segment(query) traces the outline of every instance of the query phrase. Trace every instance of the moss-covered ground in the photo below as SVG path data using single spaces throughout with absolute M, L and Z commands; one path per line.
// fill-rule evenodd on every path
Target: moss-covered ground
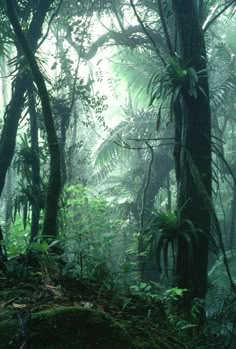
M 71 349 L 75 348 L 82 349 L 191 349 L 220 348 L 209 344 L 203 345 L 205 339 L 201 338 L 198 347 L 198 338 L 192 337 L 183 325 L 174 323 L 168 317 L 162 302 L 158 300 L 147 301 L 139 297 L 107 290 L 100 284 L 75 279 L 68 277 L 62 277 L 55 272 L 48 273 L 34 272 L 30 269 L 8 275 L 0 275 L 0 349 Z

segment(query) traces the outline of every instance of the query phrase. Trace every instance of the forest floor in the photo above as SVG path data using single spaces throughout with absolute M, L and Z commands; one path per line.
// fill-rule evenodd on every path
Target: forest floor
M 197 349 L 199 344 L 199 348 L 216 348 L 216 344 L 204 346 L 200 344 L 207 341 L 205 337 L 199 338 L 193 335 L 194 331 L 190 327 L 191 335 L 188 329 L 178 326 L 167 317 L 163 302 L 155 300 L 145 300 L 137 296 L 107 290 L 100 284 L 75 279 L 68 276 L 62 277 L 56 269 L 49 272 L 45 270 L 37 271 L 27 267 L 22 269 L 22 263 L 16 262 L 12 271 L 8 275 L 0 274 L 0 349 L 58 349 L 62 348 L 101 349 Z

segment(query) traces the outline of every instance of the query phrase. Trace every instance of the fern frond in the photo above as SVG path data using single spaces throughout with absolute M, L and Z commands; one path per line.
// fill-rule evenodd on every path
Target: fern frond
M 225 102 L 225 101 L 229 94 L 230 94 L 235 91 L 236 87 L 236 85 L 227 79 L 226 81 L 225 81 L 219 86 L 215 88 L 210 90 L 211 97 L 210 102 L 212 110 L 215 110 L 222 106 Z

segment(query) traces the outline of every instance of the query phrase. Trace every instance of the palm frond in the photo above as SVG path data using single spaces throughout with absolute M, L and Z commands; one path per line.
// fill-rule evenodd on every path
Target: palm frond
M 210 91 L 211 97 L 210 102 L 212 110 L 215 110 L 224 105 L 226 98 L 233 92 L 235 92 L 236 86 L 236 85 L 227 79 L 227 80 L 223 82 L 220 86 L 216 87 Z
M 108 162 L 116 161 L 121 152 L 123 157 L 126 157 L 130 155 L 130 150 L 134 147 L 138 148 L 136 141 L 144 139 L 151 138 L 155 136 L 156 128 L 156 123 L 158 116 L 156 112 L 152 110 L 148 111 L 140 110 L 132 115 L 128 115 L 126 119 L 118 124 L 113 130 L 105 141 L 101 143 L 97 151 L 95 162 L 95 166 L 99 166 L 103 165 Z
M 114 57 L 113 68 L 118 77 L 122 79 L 127 85 L 132 93 L 132 97 L 137 104 L 148 105 L 149 103 L 149 99 L 147 89 L 148 83 L 151 77 L 157 70 L 158 65 L 156 63 L 148 54 L 144 52 L 141 54 L 136 50 L 128 50 L 123 47 Z

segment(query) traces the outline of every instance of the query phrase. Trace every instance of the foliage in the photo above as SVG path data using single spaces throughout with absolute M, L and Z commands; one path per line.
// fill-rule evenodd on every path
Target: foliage
M 189 220 L 181 221 L 181 211 L 161 211 L 159 207 L 141 235 L 136 233 L 141 201 L 149 155 L 145 140 L 154 148 L 162 144 L 151 139 L 162 137 L 165 123 L 161 122 L 169 113 L 172 118 L 174 104 L 182 92 L 193 98 L 197 98 L 199 93 L 205 94 L 201 87 L 201 80 L 206 72 L 197 70 L 181 61 L 177 54 L 167 59 L 167 63 L 163 70 L 142 30 L 132 31 L 130 36 L 126 35 L 127 25 L 134 26 L 129 11 L 129 2 L 121 1 L 94 0 L 89 2 L 77 1 L 63 2 L 55 21 L 50 21 L 48 27 L 50 36 L 56 44 L 55 56 L 52 48 L 48 61 L 40 57 L 42 63 L 41 68 L 48 77 L 48 82 L 51 86 L 54 114 L 59 135 L 61 125 L 68 134 L 62 142 L 65 149 L 68 171 L 77 164 L 79 170 L 69 177 L 70 183 L 75 183 L 67 188 L 61 203 L 64 210 L 59 246 L 65 247 L 64 253 L 57 251 L 63 261 L 62 271 L 63 277 L 71 275 L 78 280 L 89 279 L 110 289 L 122 287 L 149 303 L 144 312 L 146 318 L 151 317 L 151 305 L 158 301 L 169 304 L 184 296 L 185 290 L 176 288 L 159 291 L 162 286 L 140 281 L 137 259 L 138 238 L 143 239 L 145 247 L 143 252 L 154 264 L 167 271 L 175 268 L 176 251 L 180 237 L 184 241 L 187 251 L 188 263 L 194 266 L 196 262 L 193 258 L 193 245 L 197 245 L 200 232 Z M 233 162 L 235 157 L 234 130 L 235 79 L 234 74 L 235 48 L 234 31 L 236 22 L 225 17 L 219 19 L 207 37 L 208 66 L 211 79 L 211 103 L 214 131 L 219 128 L 221 145 L 225 158 Z M 16 177 L 18 184 L 14 198 L 13 224 L 3 243 L 7 249 L 9 257 L 14 257 L 28 250 L 39 255 L 41 262 L 39 274 L 46 284 L 58 270 L 50 253 L 51 246 L 45 241 L 37 242 L 28 247 L 30 202 L 33 194 L 31 186 L 31 170 L 32 156 L 26 130 L 29 126 L 22 121 L 24 136 L 20 136 L 20 144 L 17 148 L 15 157 Z M 235 313 L 235 299 L 229 290 L 226 272 L 218 265 L 222 263 L 221 258 L 210 273 L 210 282 L 206 308 L 209 328 L 209 336 L 219 334 L 228 338 L 234 335 Z M 207 338 L 196 340 L 187 335 L 192 326 L 170 313 L 168 317 L 170 328 L 164 334 L 152 329 L 147 335 L 157 332 L 159 337 L 158 348 L 197 348 L 202 349 L 208 347 Z M 166 58 L 166 48 L 155 1 L 150 0 L 138 4 L 137 9 L 144 21 L 144 26 L 160 46 Z M 233 184 L 227 172 L 221 173 L 216 166 L 215 178 L 221 178 L 221 187 L 215 184 L 217 212 L 225 225 L 225 235 L 227 239 L 231 212 L 218 203 L 222 192 L 230 205 Z M 92 54 L 100 35 L 98 28 L 98 16 L 108 37 L 100 51 L 105 51 L 107 46 L 128 45 L 128 48 L 111 49 L 113 57 L 97 58 L 93 61 L 96 73 L 92 75 L 90 62 L 86 62 L 87 53 Z M 94 77 L 103 63 L 112 60 L 112 72 L 108 73 L 112 87 L 113 96 L 107 100 L 102 94 L 96 92 L 96 82 Z M 13 44 L 11 31 L 4 13 L 5 1 L 0 1 L 0 55 L 7 55 L 9 46 Z M 204 3 L 204 19 L 209 20 L 224 7 L 225 1 L 210 0 Z M 88 152 L 95 161 L 93 167 L 86 164 L 87 175 L 81 166 L 82 135 L 88 145 Z M 122 104 L 124 119 L 111 130 L 107 126 L 104 110 L 111 125 L 116 117 L 112 108 L 115 103 Z M 171 1 L 162 1 L 164 13 L 170 24 L 168 29 L 174 37 L 172 21 L 173 17 Z M 43 145 L 42 177 L 47 179 L 48 167 L 45 139 Z M 37 1 L 23 1 L 19 1 L 19 13 L 26 15 L 29 2 L 37 7 Z M 89 189 L 76 182 L 79 175 L 86 182 L 92 172 Z M 104 140 L 101 130 L 111 131 L 105 141 L 95 145 L 99 137 Z M 116 17 L 109 18 L 109 25 L 103 14 L 109 14 L 116 9 Z M 70 149 L 80 148 L 74 158 L 70 162 Z M 9 267 L 22 275 L 16 262 L 12 262 Z M 175 194 L 174 184 L 169 191 L 173 201 Z M 46 61 L 51 68 L 51 79 L 45 65 Z M 128 91 L 128 108 L 124 109 L 124 103 Z M 171 100 L 171 111 L 167 112 L 166 103 Z M 198 176 L 192 166 L 192 175 L 197 182 Z M 175 336 L 181 339 L 178 344 L 172 342 Z M 23 27 L 28 28 L 27 20 L 22 20 Z M 104 79 L 101 85 L 102 90 L 108 81 Z M 147 109 L 149 96 L 152 107 Z M 217 338 L 214 343 L 209 348 L 216 348 Z M 44 194 L 44 187 L 42 183 L 42 203 Z M 134 318 L 140 319 L 142 315 L 136 314 Z M 138 342 L 138 348 L 145 348 L 142 344 Z M 101 73 L 106 74 L 107 65 Z M 162 166 L 161 161 L 154 170 Z M 16 63 L 20 58 L 11 60 Z M 129 293 L 125 302 L 130 300 Z M 137 105 L 144 108 L 137 110 Z M 4 204 L 1 208 L 3 217 Z M 20 221 L 23 217 L 23 227 Z M 228 252 L 229 263 L 231 258 Z
M 223 104 L 226 99 L 235 91 L 236 85 L 234 84 L 230 81 L 226 80 L 217 87 L 211 90 L 211 106 L 213 110 L 217 110 L 215 109 L 222 107 Z
M 121 238 L 121 230 L 124 223 L 112 216 L 112 209 L 103 197 L 94 194 L 85 187 L 79 184 L 66 187 L 64 210 L 65 212 L 65 218 L 63 232 L 63 238 L 65 242 L 66 264 L 63 273 L 72 273 L 73 276 L 79 278 L 88 278 L 103 282 L 108 287 L 113 287 L 117 281 L 118 273 L 123 267 L 125 261 L 124 252 L 120 251 L 119 242 Z
M 130 94 L 130 98 L 135 108 L 148 107 L 148 102 L 149 98 L 147 88 L 150 77 L 157 71 L 158 67 L 158 63 L 155 58 L 155 56 L 146 51 L 139 48 L 130 50 L 131 48 L 119 47 L 118 51 L 114 54 L 112 62 L 112 68 L 119 82 L 119 87 L 124 89 L 124 83 L 126 88 Z
M 171 120 L 173 115 L 173 110 L 175 102 L 179 99 L 181 93 L 186 93 L 190 96 L 197 98 L 199 92 L 201 93 L 207 98 L 206 94 L 202 87 L 201 88 L 200 79 L 206 75 L 206 71 L 202 70 L 197 72 L 193 67 L 184 66 L 179 57 L 175 56 L 169 58 L 169 62 L 162 73 L 155 73 L 149 81 L 148 90 L 150 94 L 150 106 L 156 101 L 161 101 L 161 105 L 159 108 L 159 114 L 161 113 L 161 109 L 164 102 L 170 97 L 170 114 Z
M 184 293 L 187 292 L 187 289 L 182 289 L 175 287 L 168 289 L 165 290 L 161 284 L 156 282 L 151 281 L 149 282 L 141 282 L 140 284 L 134 285 L 130 287 L 131 292 L 135 294 L 140 296 L 143 299 L 151 303 L 155 301 L 158 301 L 164 304 L 166 309 L 168 309 L 169 304 L 174 301 L 176 301 L 181 298 L 182 298 Z
M 198 235 L 202 232 L 195 228 L 193 224 L 190 220 L 181 220 L 181 211 L 174 210 L 176 211 L 165 211 L 167 212 L 160 211 L 153 214 L 144 231 L 140 237 L 149 251 L 149 258 L 161 271 L 162 265 L 166 274 L 168 277 L 169 264 L 169 260 L 172 260 L 172 264 L 171 271 L 173 271 L 175 267 L 175 258 L 178 239 L 182 238 L 186 245 L 188 256 L 188 262 L 190 265 L 194 263 L 193 258 L 193 244 L 198 243 Z
M 13 202 L 13 211 L 12 218 L 14 223 L 15 219 L 18 214 L 22 216 L 22 221 L 24 229 L 30 220 L 30 215 L 32 206 L 35 200 L 35 197 L 32 168 L 35 156 L 39 156 L 43 168 L 47 167 L 46 166 L 47 160 L 47 150 L 43 146 L 39 147 L 39 154 L 34 154 L 31 146 L 29 142 L 28 135 L 25 133 L 24 135 L 20 135 L 20 139 L 18 144 L 17 144 L 13 167 L 16 170 L 18 182 L 14 191 L 12 200 Z M 40 182 L 39 195 L 40 193 L 39 204 L 40 208 L 44 207 L 45 191 L 45 184 L 40 177 Z M 42 179 L 46 177 L 42 175 Z
M 128 109 L 125 110 L 125 119 L 116 126 L 104 141 L 100 144 L 95 153 L 94 172 L 90 183 L 94 185 L 101 186 L 103 193 L 111 199 L 121 208 L 120 202 L 124 204 L 126 211 L 126 218 L 130 213 L 134 213 L 134 208 L 138 208 L 138 212 L 141 212 L 143 187 L 146 180 L 146 172 L 150 163 L 150 150 L 145 142 L 146 139 L 155 139 L 156 133 L 157 114 L 155 109 L 150 108 L 149 110 L 141 109 L 135 112 Z M 156 148 L 162 141 L 153 141 L 153 152 L 158 155 L 158 151 L 163 151 L 163 148 Z M 158 170 L 155 176 L 158 177 Z M 137 219 L 137 212 L 134 217 Z M 161 140 L 162 133 L 159 134 Z M 153 166 L 152 171 L 155 171 Z
M 8 19 L 6 15 L 6 10 L 5 1 L 1 1 L 0 4 L 0 21 L 1 25 L 0 42 L 0 58 L 6 56 L 8 56 L 9 52 L 9 48 L 10 46 L 13 42 L 13 36 Z
M 14 223 L 11 227 L 9 232 L 8 233 L 5 237 L 5 245 L 7 252 L 8 256 L 11 257 L 16 256 L 25 252 L 29 244 L 30 226 L 27 221 L 25 226 L 22 225 L 22 219 L 20 215 L 16 215 Z

